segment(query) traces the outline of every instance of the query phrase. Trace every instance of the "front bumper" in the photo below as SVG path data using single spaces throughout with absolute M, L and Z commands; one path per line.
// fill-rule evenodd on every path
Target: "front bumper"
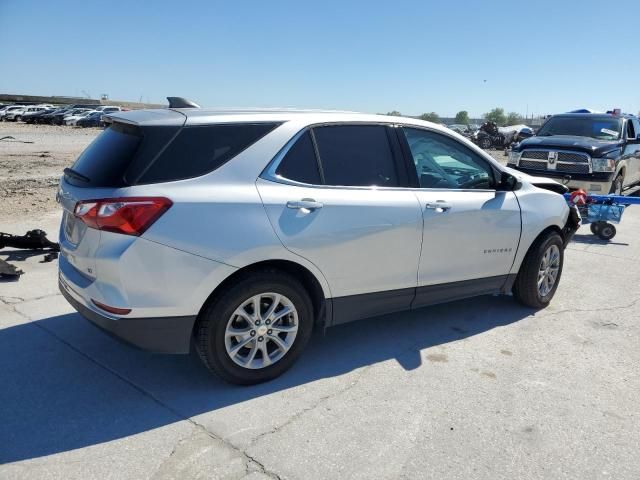
M 568 176 L 571 180 L 567 183 L 567 187 L 571 190 L 584 189 L 587 193 L 602 194 L 608 194 L 610 190 L 612 182 L 614 178 L 614 172 L 603 172 L 581 173 L 583 174 L 573 173 L 559 172 L 551 170 L 541 170 L 524 168 L 511 164 L 506 164 L 509 167 L 535 177 L 543 177 L 556 179 L 559 183 Z
M 127 343 L 147 351 L 158 353 L 184 354 L 189 353 L 192 330 L 197 316 L 145 318 L 114 318 L 99 314 L 86 306 L 74 297 L 71 289 L 61 277 L 59 281 L 59 289 L 65 298 L 82 316 L 107 333 Z

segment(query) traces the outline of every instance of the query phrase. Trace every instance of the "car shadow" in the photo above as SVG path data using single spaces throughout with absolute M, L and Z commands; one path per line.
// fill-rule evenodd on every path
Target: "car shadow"
M 185 356 L 155 355 L 137 350 L 112 339 L 75 313 L 57 316 L 0 329 L 0 426 L 0 464 L 31 459 L 107 442 L 161 427 L 191 417 L 320 380 L 346 374 L 362 367 L 395 359 L 406 371 L 421 368 L 424 349 L 457 341 L 518 321 L 533 312 L 518 305 L 512 298 L 488 296 L 364 320 L 317 332 L 299 361 L 284 375 L 270 382 L 250 387 L 241 387 L 223 383 L 205 369 L 194 354 Z
M 589 234 L 575 234 L 570 241 L 581 244 L 606 245 L 610 245 L 629 246 L 629 243 L 617 242 L 610 240 L 604 240 L 595 235 Z

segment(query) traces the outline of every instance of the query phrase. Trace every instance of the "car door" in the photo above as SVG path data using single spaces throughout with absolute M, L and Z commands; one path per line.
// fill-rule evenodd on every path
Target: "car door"
M 418 273 L 418 288 L 414 306 L 432 303 L 500 289 L 504 284 L 513 264 L 521 232 L 520 209 L 514 192 L 496 191 L 495 186 L 494 171 L 489 162 L 460 141 L 451 136 L 431 130 L 411 127 L 402 127 L 397 131 L 412 166 L 415 170 L 418 187 L 415 191 L 423 213 L 423 243 Z
M 406 187 L 406 174 L 395 134 L 389 126 L 365 124 L 353 125 L 320 125 L 299 133 L 256 183 L 268 216 L 278 236 L 286 248 L 316 265 L 326 278 L 332 291 L 334 324 L 383 313 L 408 309 L 415 293 L 417 269 L 422 239 L 422 212 L 415 194 Z
M 640 138 L 638 137 L 640 134 L 640 123 L 635 119 L 628 119 L 626 123 L 626 141 L 623 149 L 622 158 L 626 159 L 627 167 L 624 180 L 624 186 L 631 185 L 640 182 Z

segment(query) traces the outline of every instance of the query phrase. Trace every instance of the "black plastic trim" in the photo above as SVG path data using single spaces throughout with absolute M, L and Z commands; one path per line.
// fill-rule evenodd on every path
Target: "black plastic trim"
M 453 301 L 480 295 L 502 293 L 505 285 L 508 279 L 509 275 L 498 276 L 454 282 L 420 287 L 416 288 L 416 295 L 411 309 Z
M 415 309 L 481 295 L 494 294 L 508 294 L 511 289 L 517 275 L 513 274 L 504 275 L 440 284 L 413 288 L 409 288 L 331 298 L 333 308 L 331 325 L 332 326 L 370 317 Z M 327 319 L 331 318 L 328 314 Z
M 124 342 L 144 350 L 156 353 L 175 354 L 189 354 L 192 331 L 197 315 L 174 317 L 140 318 L 124 318 L 114 319 L 98 314 L 73 298 L 59 281 L 59 289 L 65 298 L 81 315 L 106 333 Z

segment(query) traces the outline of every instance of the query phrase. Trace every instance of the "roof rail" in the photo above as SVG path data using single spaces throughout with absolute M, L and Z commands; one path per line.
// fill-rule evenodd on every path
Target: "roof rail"
M 169 108 L 201 108 L 198 104 L 182 97 L 167 97 L 169 104 Z

